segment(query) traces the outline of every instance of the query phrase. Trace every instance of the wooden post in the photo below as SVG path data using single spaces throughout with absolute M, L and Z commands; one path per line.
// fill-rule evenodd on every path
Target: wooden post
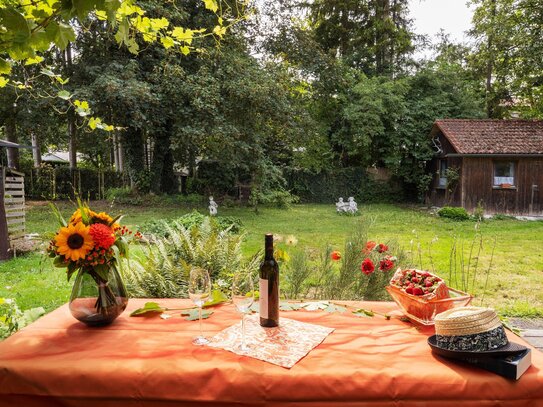
M 1 166 L 0 177 L 0 195 L 2 198 L 0 205 L 0 260 L 6 260 L 11 257 L 10 244 L 6 215 L 4 203 L 4 192 L 5 172 L 5 168 Z

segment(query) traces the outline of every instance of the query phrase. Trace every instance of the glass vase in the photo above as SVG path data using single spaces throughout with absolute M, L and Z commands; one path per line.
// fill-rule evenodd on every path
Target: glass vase
M 111 266 L 104 272 L 99 273 L 93 268 L 81 268 L 78 273 L 74 283 L 70 299 L 69 307 L 72 314 L 76 319 L 90 326 L 103 326 L 112 323 L 125 309 L 128 302 L 128 295 L 120 274 L 115 266 Z

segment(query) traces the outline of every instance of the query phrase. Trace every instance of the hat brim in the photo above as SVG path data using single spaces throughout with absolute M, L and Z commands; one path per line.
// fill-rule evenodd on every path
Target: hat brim
M 436 335 L 434 335 L 428 338 L 428 343 L 434 353 L 441 356 L 458 359 L 464 359 L 472 357 L 474 358 L 495 357 L 513 355 L 525 351 L 528 347 L 512 342 L 508 342 L 508 344 L 496 349 L 485 351 L 468 351 L 464 350 L 460 351 L 445 349 L 438 346 Z

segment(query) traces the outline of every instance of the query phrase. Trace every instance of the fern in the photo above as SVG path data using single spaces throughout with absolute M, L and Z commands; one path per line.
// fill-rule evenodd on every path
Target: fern
M 138 260 L 131 260 L 131 267 L 126 267 L 125 278 L 129 290 L 133 296 L 154 298 L 159 297 L 169 298 L 174 297 L 181 298 L 187 296 L 188 278 L 191 268 L 196 267 L 205 268 L 210 274 L 212 281 L 224 280 L 228 285 L 233 274 L 242 271 L 255 273 L 258 268 L 258 262 L 256 256 L 244 263 L 241 249 L 241 245 L 243 236 L 229 234 L 229 229 L 221 230 L 207 217 L 201 224 L 186 228 L 179 222 L 163 223 L 167 237 L 157 238 L 155 244 L 143 249 L 143 253 Z

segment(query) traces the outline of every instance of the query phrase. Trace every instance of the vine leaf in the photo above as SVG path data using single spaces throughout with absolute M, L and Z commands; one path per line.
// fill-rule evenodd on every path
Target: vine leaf
M 364 309 L 358 309 L 352 312 L 356 316 L 360 317 L 364 317 L 369 318 L 374 316 L 375 314 L 373 311 Z
M 186 310 L 181 312 L 181 316 L 186 316 L 185 320 L 191 321 L 198 320 L 199 316 L 198 309 L 189 309 L 191 310 Z M 210 317 L 213 313 L 213 311 L 206 310 L 202 310 L 202 319 L 206 319 Z
M 328 307 L 326 308 L 325 309 L 326 312 L 332 313 L 336 312 L 341 313 L 343 313 L 347 311 L 347 308 L 333 303 L 330 303 Z
M 323 310 L 327 309 L 330 305 L 331 304 L 327 301 L 322 301 L 318 302 L 310 302 L 303 304 L 302 303 L 302 307 L 308 311 L 312 311 Z
M 148 302 L 146 303 L 145 303 L 144 307 L 137 309 L 130 314 L 130 316 L 138 316 L 143 315 L 149 313 L 162 313 L 166 311 L 166 308 L 161 307 L 158 303 L 154 302 Z
M 214 306 L 228 301 L 229 300 L 227 296 L 220 290 L 213 290 L 211 294 L 211 298 L 203 304 L 203 308 Z
M 281 302 L 280 305 L 280 310 L 283 311 L 296 311 L 302 308 L 302 304 L 298 303 Z

